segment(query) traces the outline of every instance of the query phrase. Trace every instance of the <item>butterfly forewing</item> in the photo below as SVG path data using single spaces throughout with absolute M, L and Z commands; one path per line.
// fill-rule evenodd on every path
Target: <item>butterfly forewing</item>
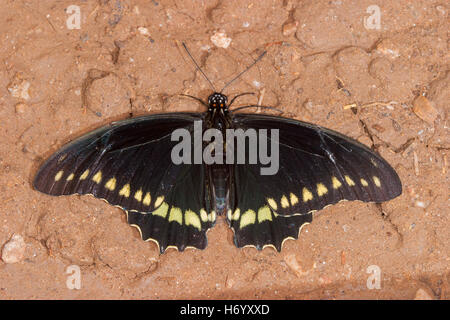
M 182 250 L 186 247 L 204 248 L 206 244 L 206 231 L 214 222 L 205 217 L 206 200 L 203 180 L 205 166 L 186 164 L 175 165 L 171 158 L 172 147 L 178 142 L 171 140 L 171 134 L 175 129 L 184 128 L 192 131 L 194 121 L 202 119 L 203 115 L 195 113 L 178 113 L 180 114 L 154 115 L 116 122 L 87 134 L 65 146 L 44 163 L 35 178 L 34 185 L 37 190 L 52 195 L 91 194 L 127 211 L 129 223 L 138 227 L 144 240 L 151 239 L 158 243 L 162 252 L 168 247 L 172 246 Z

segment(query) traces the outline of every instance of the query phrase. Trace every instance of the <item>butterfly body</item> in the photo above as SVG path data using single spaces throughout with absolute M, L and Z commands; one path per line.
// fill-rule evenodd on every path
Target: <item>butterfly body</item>
M 216 154 L 218 151 L 222 159 L 221 164 L 216 164 L 206 165 L 206 171 L 207 171 L 210 183 L 210 187 L 209 194 L 211 194 L 212 200 L 211 206 L 217 215 L 221 216 L 226 213 L 227 208 L 230 208 L 229 197 L 229 192 L 232 186 L 231 179 L 231 167 L 225 163 L 226 145 L 224 144 L 222 150 L 214 150 Z M 221 132 L 222 136 L 226 136 L 226 129 L 233 129 L 232 114 L 228 108 L 228 100 L 226 96 L 220 93 L 215 92 L 208 97 L 208 110 L 205 117 L 205 130 L 214 128 Z
M 157 243 L 161 252 L 172 247 L 181 251 L 188 247 L 203 249 L 207 246 L 206 231 L 216 223 L 217 216 L 224 216 L 228 224 L 234 232 L 234 241 L 237 247 L 253 246 L 259 249 L 270 246 L 280 250 L 285 239 L 297 239 L 301 227 L 312 221 L 312 212 L 343 200 L 359 200 L 369 202 L 380 202 L 390 200 L 401 194 L 401 182 L 393 168 L 377 154 L 365 146 L 350 138 L 328 129 L 291 119 L 267 115 L 234 113 L 229 110 L 226 96 L 220 93 L 213 93 L 208 100 L 206 113 L 175 113 L 151 115 L 120 121 L 88 133 L 63 147 L 52 156 L 41 166 L 33 182 L 35 189 L 50 195 L 89 194 L 120 207 L 127 212 L 127 219 L 130 224 L 138 228 L 144 240 L 151 240 Z M 262 175 L 263 163 L 227 163 L 227 152 L 233 152 L 227 139 L 223 145 L 202 142 L 200 151 L 213 144 L 211 155 L 223 159 L 217 163 L 174 163 L 172 155 L 177 142 L 172 139 L 173 131 L 183 129 L 195 136 L 195 124 L 198 120 L 203 122 L 201 135 L 209 129 L 216 129 L 225 137 L 229 129 L 252 130 L 279 130 L 279 139 L 270 149 L 279 153 L 278 168 L 275 174 Z M 247 160 L 253 154 L 247 146 L 242 153 Z M 193 159 L 198 147 L 192 138 Z M 255 141 L 260 144 L 262 138 L 258 135 Z M 270 135 L 270 143 L 275 142 L 274 137 Z M 234 152 L 233 160 L 240 155 Z

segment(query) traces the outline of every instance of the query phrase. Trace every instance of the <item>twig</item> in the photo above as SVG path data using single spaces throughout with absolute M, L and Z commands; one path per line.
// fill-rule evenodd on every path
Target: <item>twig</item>
M 419 176 L 419 163 L 417 154 L 414 150 L 413 152 L 414 164 L 414 171 L 416 176 Z
M 379 105 L 384 106 L 390 106 L 394 104 L 398 104 L 399 103 L 395 101 L 391 101 L 387 103 L 385 102 L 375 102 L 358 106 L 356 103 L 345 105 L 343 107 L 344 111 L 345 110 L 353 108 L 363 108 L 375 106 Z
M 265 88 L 263 88 L 260 93 L 260 94 L 257 105 L 260 106 L 262 105 L 262 103 L 265 93 Z M 258 107 L 256 111 L 258 113 L 262 112 L 260 111 L 262 110 Z

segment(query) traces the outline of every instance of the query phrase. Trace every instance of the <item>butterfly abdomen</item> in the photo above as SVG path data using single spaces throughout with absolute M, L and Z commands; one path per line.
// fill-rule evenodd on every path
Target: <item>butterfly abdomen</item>
M 211 193 L 213 197 L 213 207 L 218 215 L 223 215 L 227 209 L 229 205 L 230 174 L 229 169 L 227 165 L 211 165 L 209 169 L 210 174 L 211 188 L 212 188 Z

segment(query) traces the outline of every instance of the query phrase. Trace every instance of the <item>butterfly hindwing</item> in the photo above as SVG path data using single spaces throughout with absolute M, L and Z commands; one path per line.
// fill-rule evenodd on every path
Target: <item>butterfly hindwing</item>
M 170 140 L 173 130 L 181 128 L 192 130 L 194 120 L 202 120 L 202 114 L 192 113 L 179 113 L 164 115 L 151 115 L 117 122 L 94 131 L 66 145 L 43 164 L 34 180 L 34 186 L 37 190 L 52 195 L 83 194 L 91 194 L 127 211 L 129 223 L 138 227 L 144 240 L 150 239 L 158 242 L 161 252 L 172 245 L 182 251 L 185 247 L 205 248 L 206 244 L 206 231 L 213 223 L 205 213 L 205 193 L 203 181 L 204 173 L 204 165 L 185 164 L 175 165 L 171 158 L 172 147 L 179 142 Z
M 238 246 L 253 245 L 259 248 L 271 243 L 279 250 L 284 239 L 288 237 L 297 238 L 298 229 L 305 223 L 310 222 L 312 212 L 343 200 L 359 200 L 369 202 L 380 202 L 389 200 L 401 194 L 401 183 L 396 173 L 385 160 L 365 146 L 336 132 L 310 124 L 290 119 L 265 115 L 247 114 L 235 114 L 233 120 L 236 127 L 244 129 L 279 129 L 279 169 L 275 175 L 261 175 L 261 164 L 237 164 L 235 170 L 236 200 L 228 219 L 235 233 L 235 241 Z M 240 215 L 236 214 L 236 210 L 240 210 Z M 244 212 L 250 212 L 247 216 Z M 296 231 L 292 231 L 295 225 Z
M 147 213 L 132 211 L 127 212 L 128 222 L 132 225 L 139 226 L 143 239 L 156 239 L 161 252 L 170 247 L 174 247 L 181 251 L 188 247 L 194 247 L 199 249 L 203 249 L 207 246 L 206 232 L 214 223 L 214 217 L 205 210 L 206 205 L 205 196 L 206 192 L 204 188 L 204 167 L 201 165 L 180 165 L 183 167 L 177 175 L 178 179 L 174 185 L 167 194 L 164 200 L 158 209 L 151 213 Z
M 308 213 L 293 215 L 280 215 L 268 204 L 266 199 L 267 191 L 260 183 L 260 179 L 252 170 L 252 165 L 243 164 L 235 166 L 235 184 L 234 197 L 236 200 L 232 209 L 228 210 L 227 221 L 234 232 L 234 241 L 237 247 L 253 246 L 258 249 L 262 249 L 266 246 L 274 246 L 279 252 L 284 241 L 289 238 L 298 239 L 299 230 L 303 225 L 312 221 L 312 213 Z

